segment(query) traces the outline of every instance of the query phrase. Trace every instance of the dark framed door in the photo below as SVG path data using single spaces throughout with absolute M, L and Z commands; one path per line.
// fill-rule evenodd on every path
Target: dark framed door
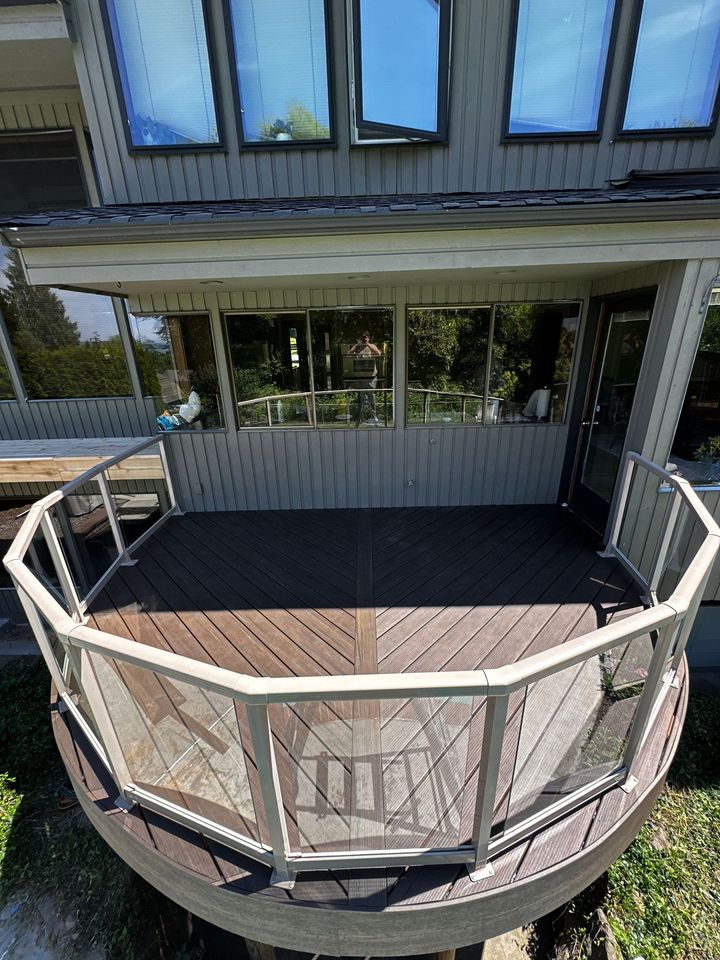
M 588 385 L 579 426 L 568 499 L 570 507 L 598 531 L 604 530 L 621 464 L 627 432 L 648 335 L 655 295 L 651 292 L 613 297 L 595 301 L 592 313 L 597 326 L 587 381 Z

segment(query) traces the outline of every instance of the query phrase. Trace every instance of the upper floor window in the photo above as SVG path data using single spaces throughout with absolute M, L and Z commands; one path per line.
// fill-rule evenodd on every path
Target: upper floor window
M 115 49 L 120 85 L 124 99 L 130 141 L 132 148 L 156 148 L 218 145 L 220 141 L 213 83 L 211 72 L 205 9 L 202 0 L 154 0 L 150 3 L 139 0 L 106 0 L 110 29 Z
M 671 451 L 670 458 L 678 474 L 697 484 L 720 484 L 720 287 L 712 290 L 702 332 Z
M 112 298 L 106 296 L 27 285 L 16 250 L 0 249 L 0 305 L 7 324 L 9 336 L 28 399 L 63 399 L 97 397 L 128 396 L 132 393 L 127 365 Z
M 625 131 L 667 130 L 709 128 L 713 123 L 720 71 L 720 0 L 700 0 L 687 4 L 678 4 L 676 0 L 644 0 L 639 26 L 623 127 Z
M 615 4 L 613 0 L 519 0 L 508 131 L 510 135 L 552 135 L 572 133 L 596 133 L 599 128 L 600 112 Z
M 229 0 L 243 138 L 246 143 L 305 142 L 328 141 L 332 139 L 330 111 L 326 0 Z
M 360 139 L 391 137 L 405 139 L 444 140 L 447 134 L 447 110 L 451 5 L 449 0 L 353 0 L 355 123 Z
M 85 205 L 88 200 L 74 134 L 71 130 L 53 130 L 40 133 L 28 132 L 4 134 L 0 135 L 0 212 L 11 213 L 43 209 L 66 209 Z

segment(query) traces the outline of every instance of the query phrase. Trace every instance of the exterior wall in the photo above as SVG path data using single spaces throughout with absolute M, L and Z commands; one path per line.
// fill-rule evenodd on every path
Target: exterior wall
M 80 438 L 102 436 L 111 437 L 142 436 L 155 431 L 155 409 L 152 399 L 125 397 L 115 398 L 66 400 L 0 401 L 0 440 L 33 439 Z
M 513 0 L 455 0 L 450 83 L 450 128 L 448 145 L 419 144 L 351 146 L 345 0 L 332 0 L 332 23 L 337 148 L 240 151 L 238 145 L 221 0 L 210 0 L 217 68 L 219 109 L 224 123 L 226 152 L 128 156 L 124 131 L 124 121 L 118 101 L 97 0 L 75 0 L 73 17 L 80 41 L 76 48 L 76 63 L 94 145 L 104 201 L 116 203 L 273 197 L 340 196 L 439 192 L 605 188 L 607 180 L 625 177 L 631 169 L 684 169 L 716 166 L 720 136 L 632 139 L 615 136 L 622 101 L 624 65 L 631 53 L 631 27 L 635 4 L 623 2 L 602 134 L 599 141 L 533 142 L 502 144 Z

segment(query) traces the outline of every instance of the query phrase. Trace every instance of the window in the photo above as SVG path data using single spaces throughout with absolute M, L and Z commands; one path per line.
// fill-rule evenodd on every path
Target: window
M 230 0 L 231 28 L 244 142 L 270 144 L 274 143 L 330 141 L 332 137 L 330 112 L 327 28 L 325 0 Z
M 200 0 L 154 0 L 150 3 L 139 0 L 105 0 L 109 26 L 115 49 L 120 85 L 124 99 L 130 142 L 133 148 L 193 147 L 218 145 L 220 141 L 209 53 L 204 3 Z
M 157 315 L 138 316 L 130 314 L 130 329 L 135 342 L 135 351 L 145 394 L 154 398 L 162 427 L 166 429 L 190 428 L 201 429 L 223 428 L 224 421 L 209 317 L 205 314 Z
M 554 135 L 568 133 L 593 133 L 598 130 L 600 109 L 614 10 L 614 0 L 519 0 L 508 131 L 510 135 Z
M 391 309 L 370 308 L 243 314 L 227 314 L 226 319 L 229 350 L 240 426 L 343 428 L 391 426 L 393 421 L 392 371 L 393 314 Z
M 15 396 L 12 384 L 4 358 L 0 352 L 0 400 L 11 400 L 15 399 Z
M 23 212 L 41 209 L 66 209 L 86 205 L 87 197 L 75 137 L 72 131 L 60 130 L 38 134 L 34 133 L 0 134 L 0 211 L 7 213 Z
M 132 391 L 112 299 L 108 297 L 28 285 L 25 280 L 17 251 L 0 249 L 0 305 L 4 314 L 11 342 L 29 399 L 54 399 L 92 397 L 129 396 Z
M 624 131 L 705 128 L 712 126 L 720 68 L 720 2 L 716 0 L 697 0 L 690 4 L 678 4 L 676 0 L 644 0 L 639 26 L 623 127 Z
M 670 458 L 678 474 L 697 484 L 720 484 L 720 287 L 712 291 L 701 337 L 690 378 L 672 448 Z
M 355 83 L 355 119 L 359 138 L 394 136 L 398 138 L 444 139 L 447 134 L 447 113 L 451 0 L 362 0 L 353 0 L 353 32 Z
M 564 418 L 580 304 L 544 303 L 540 304 L 499 304 L 494 307 L 416 308 L 408 310 L 408 380 L 407 423 L 510 423 L 561 422 Z

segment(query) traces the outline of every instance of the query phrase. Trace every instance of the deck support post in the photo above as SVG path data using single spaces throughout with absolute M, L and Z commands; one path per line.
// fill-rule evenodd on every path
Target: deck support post
M 670 623 L 660 629 L 648 672 L 627 743 L 624 756 L 624 764 L 626 772 L 625 782 L 629 785 L 633 778 L 633 766 L 645 736 L 665 676 L 667 663 L 677 628 L 676 623 Z
M 269 841 L 272 851 L 274 867 L 270 881 L 271 885 L 292 889 L 295 883 L 296 872 L 290 867 L 288 860 L 290 845 L 284 816 L 282 796 L 272 740 L 268 709 L 268 704 L 247 704 L 246 708 L 265 815 L 268 829 Z
M 98 483 L 106 510 L 113 537 L 118 554 L 121 559 L 121 566 L 132 565 L 136 563 L 129 555 L 120 523 L 115 504 L 109 485 L 107 474 L 104 472 L 100 472 L 97 477 Z
M 468 866 L 471 880 L 476 881 L 492 875 L 493 871 L 492 865 L 488 861 L 488 854 L 499 772 L 509 700 L 509 695 L 487 697 L 483 732 L 482 751 L 478 774 L 478 780 L 472 838 L 475 851 L 475 863 Z

